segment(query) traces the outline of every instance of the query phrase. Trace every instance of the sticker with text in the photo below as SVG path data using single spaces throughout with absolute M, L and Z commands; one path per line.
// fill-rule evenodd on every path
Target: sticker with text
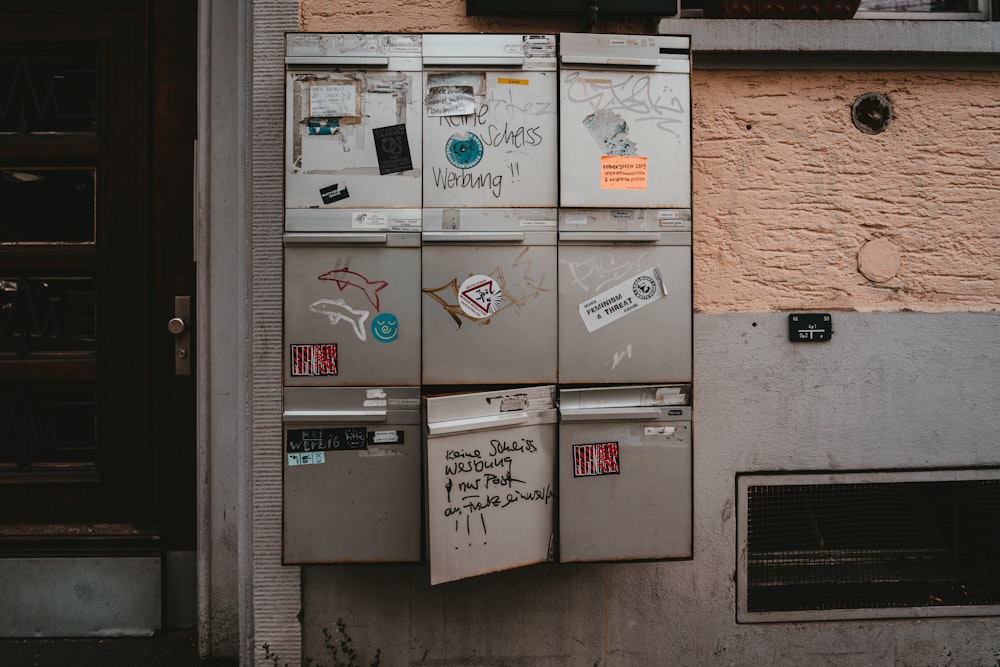
M 658 268 L 654 267 L 626 280 L 580 304 L 579 312 L 589 334 L 641 308 L 662 298 L 666 295 Z
M 323 343 L 321 344 L 294 344 L 290 345 L 291 362 L 290 366 L 291 376 L 296 377 L 321 376 L 338 376 L 337 359 L 337 345 L 333 343 Z
M 296 453 L 347 451 L 366 450 L 369 442 L 369 434 L 366 427 L 350 427 L 348 428 L 331 428 L 289 429 L 286 434 L 286 452 L 290 454 Z
M 347 198 L 350 196 L 346 187 L 341 187 L 338 183 L 319 189 L 323 203 L 328 205 Z
M 473 275 L 466 279 L 461 285 L 458 292 L 459 305 L 466 314 L 473 318 L 480 319 L 489 317 L 501 307 L 503 300 L 502 292 L 499 282 L 490 276 L 484 275 Z
M 372 211 L 360 211 L 352 213 L 352 229 L 381 230 L 388 228 L 388 217 L 385 213 L 381 213 Z
M 597 476 L 620 473 L 619 456 L 619 442 L 596 443 L 573 445 L 573 473 L 575 477 Z
M 390 126 L 372 129 L 380 175 L 384 175 L 408 171 L 413 169 L 409 144 L 405 123 Z
M 601 189 L 630 190 L 647 190 L 647 157 L 629 156 L 603 155 L 601 159 L 601 178 L 600 185 Z

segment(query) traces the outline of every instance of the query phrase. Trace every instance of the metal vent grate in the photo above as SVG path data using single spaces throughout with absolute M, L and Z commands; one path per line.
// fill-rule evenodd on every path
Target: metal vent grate
M 960 472 L 973 478 L 956 480 L 954 471 L 938 471 L 939 475 L 953 479 L 933 479 L 935 472 L 831 475 L 761 476 L 741 477 L 741 571 L 740 620 L 783 620 L 799 618 L 972 614 L 997 613 L 989 606 L 1000 605 L 1000 473 L 986 479 L 983 471 Z

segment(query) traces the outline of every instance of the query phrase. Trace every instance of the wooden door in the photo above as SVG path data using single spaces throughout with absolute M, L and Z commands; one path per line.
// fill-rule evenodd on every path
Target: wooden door
M 174 375 L 174 342 L 165 325 L 174 314 L 174 295 L 194 295 L 192 232 L 192 181 L 196 96 L 196 1 L 127 0 L 77 1 L 32 0 L 0 3 L 0 555 L 62 555 L 150 553 L 195 547 L 194 377 Z

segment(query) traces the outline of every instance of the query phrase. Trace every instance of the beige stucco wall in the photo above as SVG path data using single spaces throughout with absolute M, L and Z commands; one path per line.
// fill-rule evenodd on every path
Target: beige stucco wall
M 695 301 L 698 312 L 758 312 L 816 308 L 868 311 L 994 311 L 1000 303 L 1000 176 L 1000 156 L 993 146 L 1000 135 L 1000 74 L 940 72 L 696 72 L 692 80 L 695 225 Z M 884 133 L 869 136 L 854 128 L 850 108 L 858 94 L 879 92 L 892 102 L 894 118 Z M 861 257 L 866 275 L 859 271 L 859 251 L 871 240 Z

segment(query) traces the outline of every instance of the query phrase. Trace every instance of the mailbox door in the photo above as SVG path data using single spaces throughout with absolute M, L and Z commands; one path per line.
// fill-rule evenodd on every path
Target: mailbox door
M 427 515 L 431 584 L 440 583 L 551 560 L 554 540 L 556 428 L 552 386 L 515 389 L 499 392 L 427 398 L 428 425 L 427 450 Z
M 423 102 L 419 35 L 288 34 L 287 39 L 285 185 L 286 209 L 365 207 L 419 207 L 421 203 L 421 110 Z
M 502 384 L 555 382 L 556 377 L 556 257 L 555 232 L 513 231 L 514 239 L 507 241 L 506 232 L 471 232 L 433 236 L 425 232 L 422 260 L 423 384 Z
M 555 35 L 446 35 L 425 35 L 424 64 L 423 154 L 426 171 L 423 182 L 424 205 L 430 207 L 551 207 L 557 206 L 558 143 L 557 126 L 558 87 L 555 58 Z
M 284 563 L 419 562 L 422 556 L 421 517 L 422 457 L 419 390 L 415 388 L 287 388 L 284 431 L 283 542 Z
M 692 552 L 691 422 L 647 418 L 630 419 L 627 408 L 620 408 L 612 421 L 586 421 L 560 424 L 559 478 L 560 482 L 560 558 L 561 562 L 639 560 L 690 557 Z
M 560 206 L 691 208 L 691 151 L 690 64 L 687 37 L 572 34 L 560 36 Z
M 420 385 L 420 260 L 419 233 L 353 234 L 288 234 L 285 238 L 285 386 L 343 386 Z
M 690 381 L 692 372 L 691 245 L 663 245 L 663 241 L 625 242 L 628 234 L 616 234 L 614 242 L 559 241 L 559 379 L 565 383 L 598 383 L 679 382 Z

